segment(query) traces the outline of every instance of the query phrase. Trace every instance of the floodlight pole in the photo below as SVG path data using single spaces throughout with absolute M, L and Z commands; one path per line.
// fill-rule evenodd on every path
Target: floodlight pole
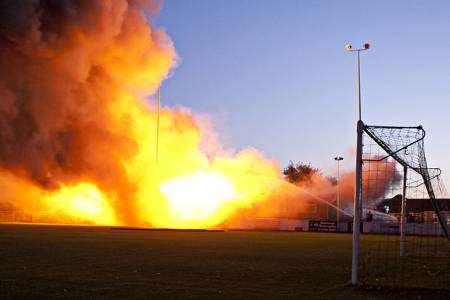
M 358 98 L 358 120 L 361 121 L 362 119 L 362 114 L 361 109 L 362 111 L 361 104 L 361 93 L 360 74 L 360 50 L 358 50 L 357 53 L 357 82 L 358 94 L 357 92 Z
M 337 162 L 337 186 L 336 205 L 336 222 L 337 232 L 339 232 L 340 224 L 340 161 L 342 161 L 344 157 L 338 156 L 333 159 Z
M 364 128 L 364 124 L 362 120 L 361 107 L 361 97 L 360 74 L 360 52 L 363 51 L 368 50 L 370 46 L 368 43 L 365 43 L 363 48 L 355 49 L 354 50 L 350 44 L 345 45 L 347 50 L 353 52 L 357 52 L 357 98 L 358 102 L 357 104 L 358 110 L 357 133 L 357 140 L 356 163 L 355 173 L 356 181 L 354 205 L 353 230 L 352 253 L 352 262 L 351 283 L 355 285 L 358 283 L 358 264 L 360 245 L 360 229 L 362 210 L 362 148 L 363 146 L 362 141 Z
M 156 166 L 158 166 L 159 156 L 159 143 L 160 125 L 160 108 L 161 104 L 160 97 L 160 88 L 158 88 L 157 93 L 157 110 L 156 129 L 156 143 L 155 156 L 155 160 Z
M 358 283 L 358 264 L 360 245 L 360 229 L 362 209 L 362 141 L 364 126 L 363 120 L 358 120 L 357 125 L 357 142 L 356 165 L 356 183 L 354 205 L 353 230 L 352 253 L 352 270 L 351 281 L 354 285 Z
M 400 256 L 404 256 L 405 254 L 406 233 L 407 219 L 407 211 L 406 207 L 407 201 L 406 197 L 407 185 L 407 166 L 403 166 L 404 170 L 403 179 L 403 192 L 401 205 L 401 209 L 400 230 Z

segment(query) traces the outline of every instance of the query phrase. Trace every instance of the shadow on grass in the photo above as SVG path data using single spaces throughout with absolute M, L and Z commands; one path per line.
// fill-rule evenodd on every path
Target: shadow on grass
M 337 286 L 323 292 L 321 296 L 326 299 L 450 299 L 450 289 L 428 289 L 406 288 L 395 288 L 375 286 L 369 286 L 359 285 L 355 286 L 349 283 L 348 284 Z

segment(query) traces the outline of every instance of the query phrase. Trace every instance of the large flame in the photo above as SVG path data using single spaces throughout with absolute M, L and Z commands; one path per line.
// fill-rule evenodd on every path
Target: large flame
M 15 210 L 32 216 L 31 220 L 67 223 L 205 228 L 219 225 L 241 210 L 250 208 L 272 196 L 274 186 L 283 184 L 277 164 L 267 160 L 256 150 L 248 149 L 235 153 L 225 151 L 216 143 L 214 130 L 188 109 L 180 108 L 165 108 L 161 111 L 159 135 L 159 157 L 156 163 L 156 113 L 145 97 L 154 93 L 176 63 L 177 58 L 170 38 L 160 29 L 155 28 L 149 21 L 159 7 L 158 3 L 140 0 L 42 1 L 18 3 L 9 0 L 0 4 L 0 99 L 0 183 L 7 196 L 0 200 L 13 206 Z
M 156 157 L 157 115 L 147 97 L 153 95 L 178 61 L 171 39 L 163 30 L 154 27 L 149 21 L 159 8 L 158 2 L 139 0 L 96 0 L 88 1 L 70 0 L 10 1 L 0 2 L 0 188 L 2 195 L 0 206 L 10 208 L 22 219 L 44 222 L 196 228 L 209 228 L 228 222 L 241 214 L 262 215 L 294 215 L 302 208 L 298 198 L 298 189 L 283 180 L 277 163 L 267 159 L 255 149 L 245 149 L 239 152 L 225 151 L 217 142 L 216 133 L 203 116 L 197 116 L 186 108 L 163 108 L 160 115 L 158 161 Z M 323 190 L 334 193 L 334 189 L 328 185 Z
M 199 227 L 201 228 L 213 226 L 225 220 L 229 213 L 228 207 L 232 207 L 235 201 L 244 198 L 238 194 L 231 179 L 218 172 L 198 171 L 190 175 L 175 178 L 163 183 L 160 187 L 162 194 L 166 199 L 169 208 L 171 223 L 177 227 Z
M 115 213 L 108 200 L 102 192 L 92 184 L 88 183 L 80 183 L 73 187 L 63 186 L 55 193 L 51 194 L 45 198 L 45 205 L 49 207 L 49 213 L 59 218 L 60 222 L 68 221 L 74 223 L 85 223 L 103 225 L 111 225 L 116 223 Z

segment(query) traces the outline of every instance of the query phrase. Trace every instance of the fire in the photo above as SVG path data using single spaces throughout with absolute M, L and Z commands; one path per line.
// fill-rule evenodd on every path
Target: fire
M 50 193 L 45 200 L 45 204 L 50 208 L 49 212 L 51 215 L 58 216 L 62 222 L 67 221 L 74 223 L 85 223 L 101 225 L 115 225 L 116 223 L 115 213 L 108 200 L 93 184 L 87 183 L 81 183 L 72 187 L 63 187 L 55 193 Z
M 226 219 L 228 209 L 225 207 L 232 205 L 232 202 L 243 198 L 236 191 L 233 182 L 221 173 L 209 171 L 198 171 L 191 175 L 174 178 L 167 182 L 163 183 L 160 187 L 162 194 L 166 198 L 171 215 L 172 225 L 178 227 L 199 227 L 201 228 L 210 227 L 218 224 Z
M 295 216 L 303 207 L 298 187 L 284 181 L 277 163 L 264 157 L 259 151 L 250 148 L 239 151 L 227 151 L 221 147 L 213 127 L 187 108 L 163 108 L 160 116 L 158 162 L 156 162 L 156 110 L 148 100 L 171 73 L 179 61 L 170 37 L 160 28 L 156 27 L 150 22 L 160 6 L 158 1 L 132 0 L 42 1 L 3 2 L 0 14 L 0 187 L 1 192 L 0 207 L 14 210 L 15 215 L 25 216 L 25 220 L 70 223 L 188 228 L 208 228 L 222 225 L 246 216 Z M 307 189 L 333 199 L 335 189 L 321 177 Z M 349 186 L 341 190 L 352 190 L 353 178 L 348 177 Z
M 12 0 L 2 6 L 0 14 L 0 154 L 0 187 L 5 196 L 0 200 L 0 204 L 32 216 L 35 221 L 43 216 L 51 222 L 165 227 L 206 228 L 217 226 L 234 218 L 244 211 L 258 213 L 276 213 L 281 210 L 279 203 L 298 203 L 289 200 L 299 192 L 282 179 L 277 162 L 267 159 L 255 149 L 245 149 L 237 152 L 224 150 L 217 141 L 213 127 L 199 121 L 200 117 L 186 108 L 163 108 L 160 115 L 159 156 L 156 164 L 156 111 L 146 98 L 154 94 L 176 65 L 178 58 L 170 37 L 161 29 L 154 26 L 150 21 L 159 8 L 158 2 L 140 0 L 90 1 L 69 0 L 65 1 L 30 1 L 16 6 Z M 283 206 L 284 211 L 293 212 L 291 208 Z

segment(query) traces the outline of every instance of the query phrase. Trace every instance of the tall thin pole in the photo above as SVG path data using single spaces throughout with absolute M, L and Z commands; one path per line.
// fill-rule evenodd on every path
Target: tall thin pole
M 360 245 L 360 227 L 362 204 L 362 141 L 364 126 L 363 122 L 360 120 L 358 120 L 357 125 L 357 142 L 356 165 L 356 174 L 354 207 L 353 230 L 352 257 L 352 268 L 351 281 L 354 285 L 358 283 L 358 264 Z
M 400 256 L 404 256 L 405 254 L 406 233 L 406 224 L 407 220 L 406 217 L 407 211 L 406 207 L 407 201 L 406 197 L 407 185 L 406 187 L 407 181 L 407 168 L 408 167 L 404 166 L 403 183 L 403 191 L 401 207 L 400 231 Z
M 361 49 L 353 49 L 351 45 L 347 43 L 346 48 L 348 51 L 357 52 L 357 72 L 356 76 L 357 86 L 357 95 L 358 119 L 356 128 L 357 132 L 357 141 L 355 175 L 355 192 L 353 222 L 352 260 L 351 283 L 356 285 L 358 282 L 358 264 L 360 245 L 360 229 L 362 210 L 362 165 L 363 161 L 362 158 L 363 146 L 362 142 L 364 129 L 364 124 L 362 120 L 361 107 L 361 96 L 360 73 L 360 51 L 368 50 L 371 46 L 366 42 Z
M 339 233 L 340 223 L 340 210 L 339 212 L 340 206 L 340 159 L 338 159 L 337 162 L 337 204 L 336 216 L 337 230 Z
M 336 190 L 336 231 L 339 232 L 340 224 L 340 179 L 340 163 L 343 159 L 343 157 L 339 156 L 338 156 L 333 159 L 337 162 L 337 171 Z
M 357 51 L 357 85 L 358 93 L 357 91 L 358 101 L 358 120 L 362 120 L 361 103 L 361 94 L 360 75 L 360 51 Z
M 156 166 L 158 166 L 159 154 L 159 140 L 160 122 L 160 108 L 161 104 L 160 97 L 160 88 L 158 88 L 157 95 L 157 111 L 156 130 L 156 147 L 155 158 Z

